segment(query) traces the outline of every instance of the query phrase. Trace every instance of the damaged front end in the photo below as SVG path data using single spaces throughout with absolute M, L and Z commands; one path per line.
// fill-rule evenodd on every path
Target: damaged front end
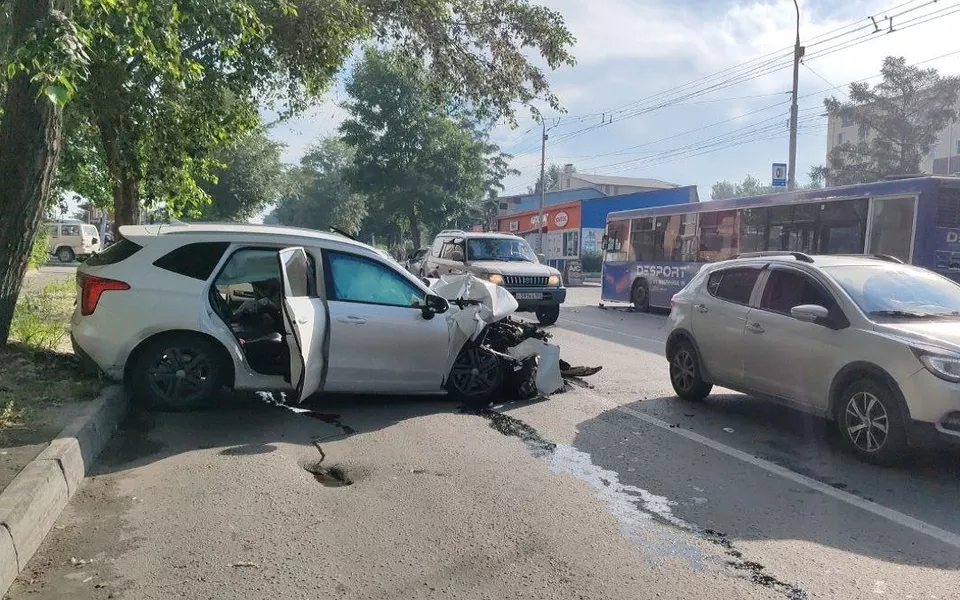
M 560 348 L 548 342 L 551 335 L 532 323 L 510 318 L 519 306 L 508 290 L 487 281 L 466 274 L 443 277 L 432 284 L 432 289 L 451 304 L 446 318 L 450 326 L 446 387 L 449 393 L 471 408 L 486 408 L 495 400 L 526 399 L 553 394 L 565 390 L 564 371 L 572 367 L 560 360 Z M 576 367 L 579 376 L 595 374 L 601 367 Z

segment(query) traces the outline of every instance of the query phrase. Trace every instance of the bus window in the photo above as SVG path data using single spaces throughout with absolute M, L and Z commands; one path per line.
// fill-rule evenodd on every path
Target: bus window
M 864 198 L 822 203 L 819 218 L 819 245 L 818 252 L 822 254 L 858 254 L 863 253 L 866 229 L 868 208 L 868 199 Z
M 767 224 L 769 210 L 765 207 L 760 208 L 744 209 L 740 211 L 739 221 L 740 227 L 740 252 L 752 252 L 765 251 L 767 248 L 767 234 L 768 222 Z
M 868 252 L 872 254 L 885 254 L 897 257 L 906 262 L 910 261 L 910 248 L 914 223 L 915 197 L 901 197 L 899 198 L 873 198 L 874 206 Z
M 622 220 L 620 221 L 612 221 L 607 224 L 607 234 L 608 238 L 606 247 L 604 249 L 607 261 L 618 262 L 627 260 L 627 250 L 624 246 L 628 239 L 629 233 L 629 220 Z
M 700 243 L 699 262 L 711 262 L 729 259 L 739 253 L 739 228 L 737 224 L 737 211 L 715 211 L 700 214 Z

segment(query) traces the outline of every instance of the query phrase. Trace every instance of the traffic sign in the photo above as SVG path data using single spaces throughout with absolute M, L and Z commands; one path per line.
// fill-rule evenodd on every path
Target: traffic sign
M 787 165 L 784 163 L 772 163 L 772 187 L 786 187 L 786 175 Z

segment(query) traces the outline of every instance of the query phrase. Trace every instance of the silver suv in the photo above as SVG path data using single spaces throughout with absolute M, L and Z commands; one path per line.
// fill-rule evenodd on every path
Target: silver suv
M 517 301 L 521 312 L 535 312 L 540 325 L 551 325 L 558 320 L 561 304 L 565 301 L 566 295 L 560 272 L 552 267 L 542 264 L 526 240 L 514 234 L 467 232 L 460 230 L 445 230 L 438 234 L 423 263 L 422 269 L 426 276 L 436 278 L 446 275 L 467 273 L 503 286 L 510 291 Z
M 960 286 L 950 279 L 886 256 L 811 256 L 801 253 L 756 253 L 705 266 L 672 300 L 666 349 L 670 378 L 676 394 L 685 400 L 703 400 L 714 384 L 776 401 L 836 422 L 846 445 L 862 459 L 885 464 L 899 458 L 908 446 L 934 441 L 960 442 Z

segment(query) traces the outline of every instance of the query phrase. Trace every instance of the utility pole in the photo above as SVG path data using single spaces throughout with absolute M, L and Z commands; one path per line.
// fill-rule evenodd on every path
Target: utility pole
M 546 131 L 546 124 L 543 120 L 543 128 L 541 144 L 541 163 L 539 199 L 538 226 L 538 246 L 537 253 L 544 254 L 543 243 L 544 211 L 545 193 L 545 147 L 548 137 Z
M 794 0 L 797 18 L 796 23 L 796 35 L 794 52 L 793 75 L 792 98 L 790 120 L 788 172 L 787 187 L 788 191 L 796 189 L 796 154 L 798 119 L 798 82 L 800 61 L 803 56 L 804 49 L 800 44 L 800 14 L 798 1 Z

